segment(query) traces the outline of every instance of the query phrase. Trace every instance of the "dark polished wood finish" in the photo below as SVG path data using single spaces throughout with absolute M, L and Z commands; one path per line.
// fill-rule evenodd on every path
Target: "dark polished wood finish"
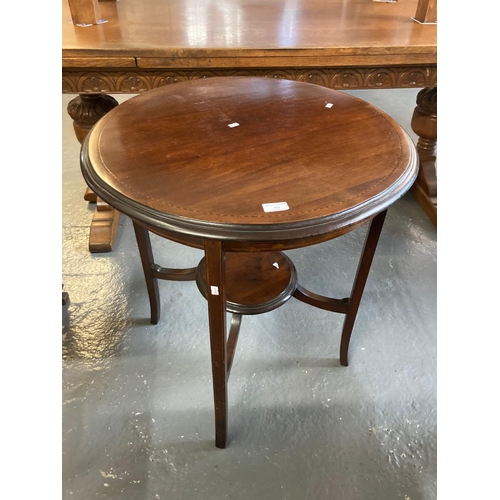
M 182 234 L 250 242 L 278 241 L 281 235 L 290 248 L 293 240 L 327 233 L 334 236 L 344 228 L 379 212 L 405 191 L 417 170 L 407 168 L 410 161 L 416 164 L 413 145 L 401 127 L 391 118 L 360 99 L 317 86 L 297 82 L 245 77 L 226 77 L 222 85 L 221 79 L 196 80 L 151 91 L 126 102 L 102 118 L 88 138 L 83 166 L 87 181 L 95 192 L 118 210 L 122 206 L 139 221 Z M 288 202 L 289 209 L 276 212 L 265 212 L 262 204 Z M 142 169 L 147 160 L 148 176 Z
M 311 305 L 345 315 L 340 355 L 342 365 L 347 365 L 348 344 L 387 208 L 410 188 L 417 176 L 418 161 L 414 145 L 400 126 L 389 116 L 362 100 L 333 90 L 301 82 L 249 77 L 226 77 L 192 81 L 151 91 L 128 101 L 111 111 L 98 122 L 83 144 L 81 162 L 83 176 L 95 193 L 110 205 L 133 219 L 151 304 L 151 319 L 154 324 L 160 319 L 157 279 L 191 280 L 195 277 L 208 302 L 215 407 L 216 445 L 224 448 L 227 438 L 227 382 L 232 365 L 242 314 L 266 312 L 282 304 L 292 296 Z M 350 297 L 339 299 L 321 296 L 298 285 L 294 265 L 281 251 L 320 243 L 342 235 L 370 221 L 370 228 Z M 148 232 L 203 250 L 205 254 L 197 269 L 177 270 L 163 268 L 154 262 Z M 234 312 L 228 337 L 226 330 L 226 311 Z
M 297 274 L 292 261 L 281 252 L 262 252 L 260 253 L 227 253 L 226 258 L 226 310 L 230 312 L 248 315 L 268 312 L 282 305 L 293 296 L 297 283 Z M 202 259 L 198 267 L 196 279 L 198 287 L 204 297 L 207 298 L 208 294 L 205 259 Z
M 231 369 L 233 361 L 240 329 L 242 318 L 241 314 L 233 314 L 232 316 L 228 338 L 227 343 L 227 379 L 229 379 Z
M 217 1 L 195 2 L 183 0 L 132 0 L 100 3 L 101 17 L 107 20 L 106 24 L 80 28 L 68 22 L 70 15 L 67 0 L 62 1 L 62 92 L 84 95 L 138 93 L 179 82 L 209 77 L 242 75 L 302 81 L 336 89 L 432 88 L 437 86 L 437 31 L 435 25 L 421 25 L 412 20 L 417 10 L 418 0 L 383 3 L 364 0 L 318 0 L 303 2 L 287 0 L 229 0 L 222 5 Z M 91 232 L 89 247 L 94 252 L 112 248 L 114 240 L 113 225 L 108 223 Z M 431 203 L 424 187 L 418 198 L 421 204 Z M 104 214 L 119 218 L 118 211 Z M 92 193 L 86 193 L 86 199 L 92 199 Z
M 372 220 L 358 267 L 354 283 L 348 303 L 347 309 L 342 331 L 340 351 L 340 363 L 344 366 L 348 366 L 348 348 L 354 324 L 366 282 L 377 245 L 380 236 L 387 211 L 383 211 Z
M 207 285 L 211 291 L 208 295 L 208 309 L 210 333 L 210 343 L 212 362 L 212 370 L 215 417 L 215 445 L 220 448 L 225 448 L 227 437 L 227 412 L 228 408 L 227 385 L 228 374 L 226 328 L 226 301 L 225 268 L 224 264 L 225 254 L 222 241 L 207 239 L 205 243 L 205 252 L 207 275 Z
M 144 272 L 150 302 L 151 318 L 151 324 L 157 324 L 160 318 L 161 311 L 160 306 L 159 290 L 158 286 L 157 277 L 154 272 L 154 268 L 153 264 L 154 260 L 149 233 L 145 228 L 135 222 L 133 222 L 134 229 Z

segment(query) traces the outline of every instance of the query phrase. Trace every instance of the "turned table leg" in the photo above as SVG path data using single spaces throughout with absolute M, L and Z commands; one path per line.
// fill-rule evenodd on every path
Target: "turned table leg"
M 70 101 L 67 109 L 70 116 L 73 120 L 74 131 L 77 139 L 81 144 L 94 124 L 108 112 L 115 107 L 118 106 L 118 102 L 111 96 L 103 94 L 81 94 Z M 120 213 L 101 200 L 88 187 L 83 198 L 90 202 L 96 202 L 96 207 L 90 229 L 89 242 L 89 250 L 93 253 L 108 252 L 112 250 L 115 240 L 119 221 Z
M 417 103 L 412 119 L 411 124 L 413 130 L 419 137 L 417 144 L 417 149 L 420 160 L 420 170 L 416 181 L 412 188 L 412 191 L 424 210 L 426 214 L 433 223 L 437 226 L 437 186 L 436 163 L 437 125 L 437 88 L 425 88 L 418 93 L 416 101 Z

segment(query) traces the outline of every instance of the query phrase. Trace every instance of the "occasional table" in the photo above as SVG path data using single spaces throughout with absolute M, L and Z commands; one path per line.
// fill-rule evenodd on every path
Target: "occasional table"
M 345 315 L 341 339 L 340 362 L 347 367 L 349 340 L 388 207 L 411 187 L 417 175 L 418 161 L 415 148 L 405 131 L 388 115 L 362 100 L 324 87 L 301 82 L 253 77 L 216 77 L 194 80 L 153 90 L 131 99 L 112 110 L 95 125 L 82 146 L 81 164 L 83 176 L 91 189 L 108 204 L 132 219 L 138 243 L 150 301 L 152 324 L 160 320 L 160 299 L 157 279 L 195 281 L 208 304 L 216 428 L 216 447 L 225 448 L 227 433 L 227 385 L 243 315 L 267 312 L 283 305 L 292 297 L 319 308 Z M 349 232 L 364 224 L 370 224 L 350 297 L 338 299 L 319 295 L 301 286 L 293 263 L 284 251 L 321 243 Z M 204 258 L 190 269 L 173 269 L 160 266 L 154 258 L 149 236 L 150 232 L 179 243 L 204 250 Z M 233 313 L 228 335 L 226 325 L 226 312 Z
M 435 224 L 437 219 L 437 182 L 435 164 L 437 132 L 437 27 L 432 24 L 424 25 L 413 21 L 417 8 L 417 0 L 407 0 L 387 3 L 369 0 L 319 0 L 298 2 L 294 0 L 128 0 L 99 2 L 100 14 L 107 23 L 84 27 L 72 25 L 67 0 L 62 0 L 62 92 L 76 95 L 67 107 L 80 142 L 100 117 L 119 104 L 112 95 L 141 93 L 158 87 L 201 78 L 242 75 L 301 81 L 339 90 L 420 88 L 411 127 L 419 137 L 417 147 L 422 166 L 412 190 L 428 216 Z M 98 198 L 88 238 L 91 252 L 112 251 L 120 213 Z M 96 194 L 88 190 L 85 200 L 96 201 Z

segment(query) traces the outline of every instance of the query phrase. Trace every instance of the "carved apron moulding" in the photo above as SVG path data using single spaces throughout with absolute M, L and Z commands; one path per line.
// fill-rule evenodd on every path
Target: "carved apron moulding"
M 316 70 L 312 70 L 308 71 L 304 71 L 298 75 L 297 80 L 303 82 L 310 83 L 326 87 L 330 87 L 331 78 L 329 76 L 326 71 Z
M 368 88 L 395 88 L 397 80 L 396 73 L 391 70 L 385 69 L 383 70 L 376 70 L 368 73 L 365 78 L 364 86 Z
M 414 70 L 410 70 L 404 71 L 398 75 L 398 87 L 424 87 L 428 81 L 429 77 L 429 70 L 421 69 L 416 69 Z
M 63 75 L 62 80 L 62 93 L 77 93 L 77 87 L 73 79 L 65 75 Z
M 82 77 L 78 79 L 77 84 L 77 90 L 83 93 L 87 92 L 91 93 L 110 92 L 115 89 L 114 88 L 113 82 L 111 77 L 105 75 L 95 74 L 90 74 Z
M 130 93 L 143 92 L 149 90 L 153 88 L 149 78 L 139 74 L 134 76 L 125 75 L 120 77 L 116 80 L 115 87 L 119 89 L 119 92 Z
M 92 72 L 80 71 L 63 71 L 62 93 L 138 93 L 180 81 L 219 76 L 230 76 L 234 75 L 267 77 L 301 81 L 336 89 L 387 88 L 408 88 L 431 87 L 436 85 L 437 71 L 435 67 L 426 67 L 422 68 L 368 68 L 354 69 L 336 68 L 314 69 L 257 69 L 185 70 L 163 71 L 157 70 Z
M 351 88 L 363 88 L 363 77 L 359 71 L 351 70 L 345 70 L 336 74 L 332 79 L 332 83 L 331 87 L 336 89 Z

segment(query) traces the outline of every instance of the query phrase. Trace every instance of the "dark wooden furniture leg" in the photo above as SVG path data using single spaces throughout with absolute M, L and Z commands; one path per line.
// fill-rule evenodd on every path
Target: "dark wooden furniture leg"
M 228 335 L 226 340 L 226 298 L 225 275 L 225 257 L 221 242 L 208 239 L 205 243 L 205 261 L 207 276 L 207 285 L 209 292 L 207 297 L 209 318 L 215 415 L 216 447 L 225 448 L 227 439 L 227 385 L 237 344 L 242 316 L 238 314 L 233 314 Z M 158 279 L 181 281 L 195 281 L 197 268 L 179 269 L 172 269 L 164 268 L 154 263 L 154 258 L 148 229 L 135 221 L 133 221 L 134 228 L 149 296 L 151 313 L 151 323 L 157 324 L 160 318 L 160 301 Z
M 225 257 L 222 242 L 214 240 L 205 240 L 205 254 L 207 275 L 209 324 L 210 328 L 210 337 L 215 415 L 215 432 L 216 438 L 215 443 L 217 448 L 225 448 L 227 437 L 227 410 L 228 406 L 227 389 L 227 378 L 228 374 L 227 363 L 226 320 L 226 299 L 224 270 L 225 266 Z
M 426 214 L 435 226 L 437 223 L 437 186 L 436 163 L 437 125 L 437 88 L 425 88 L 418 93 L 416 101 L 417 103 L 412 119 L 411 124 L 413 130 L 419 137 L 417 148 L 420 160 L 420 168 L 417 179 L 412 188 L 412 192 L 423 208 Z
M 366 238 L 364 247 L 357 271 L 354 283 L 348 305 L 342 331 L 340 353 L 340 363 L 344 366 L 348 366 L 348 351 L 349 343 L 352 331 L 369 272 L 383 226 L 387 211 L 384 211 L 377 215 L 372 221 Z
M 154 262 L 154 258 L 151 243 L 149 232 L 147 228 L 133 220 L 133 224 L 146 282 L 150 304 L 151 314 L 151 324 L 157 324 L 160 318 L 161 309 L 158 283 L 158 279 L 174 281 L 194 281 L 196 278 L 196 267 L 185 269 L 164 268 Z
M 73 120 L 74 129 L 77 140 L 82 144 L 85 138 L 95 123 L 114 107 L 118 106 L 118 102 L 111 96 L 104 94 L 81 94 L 70 101 L 67 108 L 68 113 Z M 89 239 L 89 250 L 93 253 L 109 252 L 113 249 L 120 216 L 119 212 L 99 199 L 90 189 L 87 189 L 84 196 L 85 201 L 96 202 L 96 208 L 91 225 Z
M 133 224 L 140 255 L 148 292 L 151 312 L 151 324 L 157 324 L 160 318 L 160 311 L 161 313 L 158 282 L 153 272 L 154 266 L 154 261 L 150 238 L 148 230 L 133 220 Z
M 62 293 L 62 304 L 63 306 L 68 304 L 69 302 L 69 294 L 63 290 Z M 64 289 L 64 284 L 63 287 Z

